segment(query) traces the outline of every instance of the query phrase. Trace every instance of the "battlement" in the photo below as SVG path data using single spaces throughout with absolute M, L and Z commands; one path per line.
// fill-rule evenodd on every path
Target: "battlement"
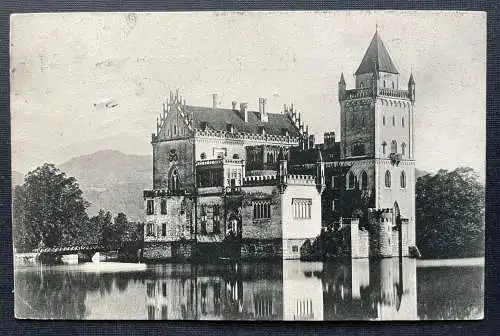
M 214 138 L 229 139 L 254 140 L 268 142 L 272 141 L 284 143 L 289 144 L 298 145 L 300 138 L 286 135 L 259 134 L 245 133 L 237 132 L 239 133 L 233 133 L 225 131 L 219 130 L 207 130 L 195 129 L 195 136 L 216 137 Z
M 243 185 L 246 186 L 270 185 L 273 185 L 277 184 L 277 175 L 259 175 L 257 176 L 245 176 L 243 179 Z
M 341 97 L 341 100 L 350 100 L 354 99 L 367 98 L 377 96 L 381 96 L 393 98 L 404 99 L 410 99 L 409 91 L 405 90 L 401 90 L 386 88 L 377 88 L 376 91 L 372 88 L 358 88 L 356 89 L 346 90 Z
M 314 185 L 316 184 L 316 180 L 314 175 L 300 175 L 291 174 L 287 175 L 287 180 L 288 184 L 301 184 Z
M 216 159 L 202 160 L 196 161 L 195 165 L 198 166 L 219 166 L 228 164 L 231 165 L 244 165 L 244 160 L 242 159 L 222 158 L 218 159 Z

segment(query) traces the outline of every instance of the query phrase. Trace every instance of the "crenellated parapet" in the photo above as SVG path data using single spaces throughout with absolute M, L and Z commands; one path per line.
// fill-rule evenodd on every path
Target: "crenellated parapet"
M 276 174 L 274 175 L 267 175 L 251 176 L 247 176 L 243 178 L 243 186 L 252 186 L 271 185 L 275 185 L 278 183 L 278 179 Z
M 340 101 L 344 101 L 357 99 L 370 98 L 382 97 L 391 98 L 397 99 L 410 100 L 410 96 L 409 91 L 405 90 L 401 90 L 386 88 L 359 88 L 355 89 L 345 90 L 340 97 Z
M 255 141 L 264 142 L 275 142 L 296 145 L 299 143 L 300 139 L 299 137 L 294 137 L 286 135 L 261 134 L 245 133 L 239 132 L 235 133 L 219 130 L 207 130 L 195 129 L 195 136 L 202 137 L 207 137 L 225 139 L 235 139 Z
M 316 177 L 313 175 L 307 175 L 289 174 L 287 177 L 287 183 L 290 185 L 296 184 L 297 185 L 316 185 Z

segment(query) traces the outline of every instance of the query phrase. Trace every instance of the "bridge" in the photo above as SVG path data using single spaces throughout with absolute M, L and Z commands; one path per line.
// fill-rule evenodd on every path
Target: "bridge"
M 117 244 L 85 244 L 70 246 L 42 247 L 35 250 L 37 259 L 46 260 L 54 259 L 62 255 L 75 254 L 83 254 L 86 259 L 91 259 L 94 254 L 98 252 L 121 251 L 127 251 L 136 253 L 136 252 L 144 247 L 144 241 L 125 241 Z

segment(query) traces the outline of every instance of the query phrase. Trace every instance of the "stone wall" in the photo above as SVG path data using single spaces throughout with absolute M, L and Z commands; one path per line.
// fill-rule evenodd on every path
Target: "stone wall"
M 379 258 L 391 257 L 393 253 L 392 246 L 392 218 L 393 216 L 392 209 L 386 209 L 376 210 L 370 209 L 369 214 L 370 237 L 369 241 L 370 249 L 369 253 L 370 257 Z
M 151 244 L 147 246 L 144 247 L 143 252 L 143 259 L 146 260 L 168 259 L 172 258 L 172 243 L 161 243 L 156 244 Z
M 282 242 L 282 246 L 283 259 L 300 259 L 301 255 L 301 249 L 304 244 L 308 239 L 307 238 L 303 238 L 301 239 L 283 239 Z M 313 239 L 309 239 L 309 240 L 312 244 Z
M 242 219 L 242 239 L 281 239 L 282 238 L 281 207 L 280 195 L 277 186 L 261 186 L 259 187 L 246 187 L 242 188 L 244 193 L 242 201 L 242 207 L 241 211 Z M 260 200 L 270 201 L 271 217 L 269 218 L 254 219 L 253 206 L 253 201 L 262 201 Z
M 257 259 L 278 258 L 282 258 L 283 252 L 282 240 L 280 239 L 261 240 L 253 239 L 243 239 L 241 247 L 241 259 Z
M 177 139 L 153 143 L 153 189 L 169 189 L 169 179 L 173 169 L 176 169 L 179 179 L 179 186 L 181 190 L 193 190 L 194 184 L 194 161 L 193 144 L 190 143 L 189 139 Z
M 173 253 L 172 253 L 174 258 L 180 260 L 185 259 L 189 259 L 192 257 L 193 249 L 193 243 L 188 241 L 181 241 L 179 242 L 175 242 L 173 245 Z

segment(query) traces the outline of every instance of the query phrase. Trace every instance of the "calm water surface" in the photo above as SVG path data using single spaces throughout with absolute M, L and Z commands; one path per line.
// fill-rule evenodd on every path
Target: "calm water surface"
M 156 319 L 253 320 L 358 320 L 477 319 L 483 317 L 483 291 L 484 265 L 483 260 L 427 261 L 417 261 L 413 259 L 386 259 L 377 261 L 371 260 L 354 260 L 350 262 L 310 262 L 288 261 L 276 263 L 252 263 L 213 265 L 175 264 L 147 265 L 146 270 L 136 271 L 90 270 L 83 265 L 22 267 L 15 270 L 15 309 L 17 318 L 86 319 Z

